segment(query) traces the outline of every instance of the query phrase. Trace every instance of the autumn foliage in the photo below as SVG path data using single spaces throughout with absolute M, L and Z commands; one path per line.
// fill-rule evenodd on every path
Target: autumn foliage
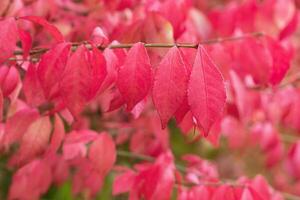
M 78 0 L 0 0 L 0 199 L 21 200 L 54 199 L 95 199 L 166 200 L 172 199 L 187 200 L 270 200 L 299 199 L 300 193 L 300 60 L 299 15 L 300 1 L 294 0 Z

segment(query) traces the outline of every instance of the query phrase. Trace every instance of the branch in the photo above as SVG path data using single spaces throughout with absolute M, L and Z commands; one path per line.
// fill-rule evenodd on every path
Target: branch
M 155 160 L 153 157 L 135 153 L 130 152 L 121 150 L 117 150 L 117 155 L 123 157 L 127 157 L 142 160 L 152 162 L 156 161 Z M 207 181 L 199 183 L 204 185 L 211 186 L 215 186 L 217 187 L 225 184 L 230 185 L 234 187 L 244 187 L 246 186 L 238 183 L 237 183 L 233 180 L 222 180 L 218 182 L 209 182 Z M 300 198 L 295 195 L 289 193 L 283 192 L 280 193 L 286 198 L 284 199 L 293 200 L 300 200 Z M 180 171 L 184 173 L 186 172 L 185 167 L 181 165 L 176 164 L 176 168 Z M 182 186 L 177 186 L 180 187 Z
M 132 158 L 146 161 L 150 162 L 154 162 L 155 160 L 155 158 L 153 157 L 140 154 L 130 152 L 121 150 L 118 150 L 117 153 L 118 156 Z M 186 172 L 185 167 L 181 165 L 177 164 L 175 164 L 176 168 L 180 171 L 184 173 Z
M 180 48 L 198 48 L 199 45 L 207 45 L 211 44 L 227 42 L 232 41 L 241 40 L 243 39 L 255 37 L 256 38 L 264 36 L 265 35 L 261 32 L 255 32 L 251 33 L 247 33 L 240 36 L 227 37 L 221 38 L 217 38 L 213 39 L 205 40 L 197 44 L 189 43 L 168 43 L 170 44 L 164 43 L 146 43 L 143 45 L 147 48 L 171 48 L 175 46 L 176 46 Z M 124 48 L 130 48 L 135 44 L 131 43 L 126 43 L 128 44 L 112 44 L 107 46 L 103 46 L 101 45 L 97 46 L 98 49 L 103 50 L 107 48 L 113 49 Z M 32 56 L 42 54 L 48 51 L 50 49 L 48 48 L 38 48 L 31 50 L 29 54 Z M 92 46 L 86 42 L 82 42 L 80 43 L 71 43 L 72 47 L 72 51 L 76 50 L 79 45 L 85 44 L 88 49 L 92 49 Z M 18 51 L 14 51 L 14 55 L 23 55 L 23 51 L 21 50 L 16 50 Z M 15 58 L 11 58 L 8 60 L 16 60 Z

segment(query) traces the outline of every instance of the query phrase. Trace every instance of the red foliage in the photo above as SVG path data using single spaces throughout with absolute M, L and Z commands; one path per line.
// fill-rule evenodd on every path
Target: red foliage
M 4 168 L 14 171 L 7 199 L 40 199 L 52 185 L 59 185 L 71 179 L 73 194 L 89 199 L 93 198 L 100 192 L 108 174 L 114 174 L 113 195 L 127 193 L 129 199 L 166 200 L 176 194 L 177 199 L 184 200 L 204 199 L 281 200 L 287 192 L 300 196 L 300 132 L 299 47 L 299 2 L 291 0 L 268 0 L 264 1 L 248 0 L 201 1 L 185 0 L 97 0 L 60 0 L 52 1 L 30 0 L 1 0 L 0 8 L 0 162 L 4 162 Z M 170 130 L 176 134 L 172 117 L 187 140 L 191 139 L 191 146 L 200 139 L 209 141 L 216 152 L 224 154 L 212 162 L 191 154 L 180 157 L 170 138 Z M 250 179 L 245 168 L 260 159 L 264 160 L 261 168 L 255 166 L 255 177 Z M 202 154 L 208 145 L 204 142 L 200 149 Z M 122 157 L 133 167 L 124 166 Z M 180 159 L 187 164 L 183 165 L 176 164 Z M 225 138 L 228 145 L 224 145 L 221 138 Z M 238 180 L 225 180 L 230 176 Z M 2 156 L 9 159 L 3 161 Z

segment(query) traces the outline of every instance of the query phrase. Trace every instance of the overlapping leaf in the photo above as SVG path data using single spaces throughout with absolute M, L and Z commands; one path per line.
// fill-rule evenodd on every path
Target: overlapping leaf
M 7 19 L 0 21 L 0 63 L 4 62 L 7 59 L 11 56 L 12 56 L 14 50 L 16 46 L 16 44 L 18 37 L 18 31 L 16 23 L 14 18 L 7 18 Z
M 127 105 L 127 110 L 132 110 L 136 104 L 146 97 L 150 89 L 152 80 L 152 74 L 150 62 L 146 49 L 142 43 L 137 43 L 132 47 L 128 53 L 127 57 L 123 66 L 119 70 L 118 75 L 117 86 L 123 98 Z
M 106 133 L 101 133 L 98 137 L 92 144 L 90 147 L 89 154 L 89 158 L 93 164 L 96 170 L 102 175 L 106 175 L 113 166 L 116 160 L 116 149 L 115 144 L 111 137 Z
M 59 84 L 58 84 L 62 77 L 62 74 L 66 65 L 69 54 L 71 44 L 67 43 L 60 43 L 52 48 L 42 56 L 38 66 L 37 73 L 46 98 L 50 99 L 58 95 L 59 91 Z
M 27 20 L 40 25 L 47 30 L 58 43 L 60 42 L 64 42 L 64 38 L 62 34 L 58 29 L 58 28 L 53 25 L 43 18 L 38 16 L 23 16 L 25 17 L 20 17 L 20 19 Z
M 162 60 L 157 69 L 155 73 L 154 80 L 153 92 L 152 97 L 153 95 L 153 101 L 156 108 L 160 117 L 163 129 L 164 128 L 169 120 L 179 108 L 183 102 L 186 95 L 187 86 L 188 82 L 188 73 L 186 69 L 185 64 L 179 51 L 177 47 L 172 47 L 168 52 Z
M 207 135 L 210 129 L 217 119 L 221 117 L 226 98 L 225 88 L 222 76 L 218 69 L 212 61 L 203 46 L 199 46 L 192 70 L 188 88 L 188 99 L 191 111 L 197 122 L 197 125 L 204 130 L 205 135 Z
M 65 104 L 74 116 L 78 116 L 82 110 L 86 103 L 93 99 L 100 87 L 106 75 L 106 64 L 103 56 L 98 49 L 94 48 L 90 51 L 85 48 L 84 46 L 80 46 L 68 61 L 62 76 L 59 87 L 60 87 L 61 96 L 62 96 Z

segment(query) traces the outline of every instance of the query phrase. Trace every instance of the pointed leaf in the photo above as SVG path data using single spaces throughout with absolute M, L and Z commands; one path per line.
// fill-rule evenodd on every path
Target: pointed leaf
M 299 21 L 298 18 L 299 18 L 298 11 L 296 8 L 295 10 L 292 18 L 287 24 L 281 31 L 278 38 L 280 39 L 278 40 L 282 40 L 290 36 L 297 30 L 298 22 Z
M 42 88 L 40 82 L 38 78 L 36 66 L 34 64 L 30 64 L 27 70 L 23 84 L 23 90 L 28 104 L 32 106 L 38 106 L 44 102 L 45 100 L 45 99 Z
M 4 102 L 4 99 L 1 88 L 0 89 L 0 123 L 2 121 L 3 117 L 3 108 L 4 104 L 3 106 Z
M 132 187 L 133 183 L 134 185 L 135 176 L 136 176 L 135 172 L 131 170 L 127 170 L 126 172 L 122 173 L 122 174 L 115 177 L 113 185 L 113 195 L 117 195 L 125 192 L 129 192 Z
M 291 56 L 289 55 L 288 54 L 286 50 L 278 41 L 273 39 L 270 37 L 266 37 L 266 43 L 272 56 L 273 61 L 273 65 L 271 71 L 269 79 L 269 82 L 273 85 L 279 84 L 281 81 L 285 76 L 287 72 L 290 67 Z
M 20 147 L 18 151 L 12 158 L 10 161 L 10 164 L 14 165 L 23 163 L 28 161 L 40 154 L 46 149 L 50 137 L 51 129 L 51 124 L 49 118 L 50 117 L 41 117 L 30 125 L 27 130 L 24 134 L 21 141 Z
M 136 43 L 129 51 L 127 57 L 123 66 L 119 69 L 117 82 L 117 86 L 121 94 L 127 105 L 127 110 L 132 110 L 135 105 L 139 102 L 144 99 L 150 90 L 152 77 L 150 61 L 146 50 L 143 43 Z
M 58 43 L 60 42 L 64 42 L 64 37 L 60 31 L 59 31 L 57 27 L 56 27 L 50 23 L 45 19 L 41 17 L 37 16 L 23 16 L 25 17 L 20 17 L 20 19 L 27 20 L 40 25 L 44 27 L 42 28 L 45 28 Z
M 64 69 L 66 65 L 71 45 L 68 43 L 60 43 L 52 48 L 41 57 L 41 61 L 39 63 L 37 71 L 39 79 L 43 88 L 46 98 L 50 98 L 50 100 L 53 96 L 57 95 L 59 87 L 58 88 L 58 83 L 60 80 Z
M 11 117 L 7 120 L 5 127 L 4 144 L 6 147 L 10 145 L 20 139 L 27 129 L 31 124 L 33 122 L 39 117 L 39 113 L 34 109 L 22 109 L 16 113 Z
M 16 44 L 18 37 L 18 31 L 15 19 L 13 18 L 10 18 L 0 21 L 0 53 L 0 63 L 4 62 L 7 59 L 14 54 L 13 53 L 13 52 L 16 46 Z
M 169 120 L 179 108 L 183 102 L 186 95 L 187 86 L 188 82 L 188 73 L 181 55 L 177 47 L 172 47 L 168 52 L 163 59 L 159 65 L 156 71 L 154 79 L 153 93 L 152 95 L 154 104 L 157 110 L 161 120 L 162 127 L 165 128 L 167 123 Z
M 22 199 L 26 200 L 33 199 L 39 199 L 40 195 L 46 192 L 48 189 L 51 183 L 51 170 L 47 163 L 42 160 L 35 160 L 31 162 L 22 167 L 14 174 L 12 179 L 12 183 L 9 190 L 9 198 L 7 199 Z
M 65 136 L 65 131 L 63 122 L 61 118 L 56 113 L 55 117 L 54 126 L 54 130 L 52 134 L 51 140 L 49 148 L 49 151 L 56 152 L 59 148 Z
M 85 145 L 90 142 L 96 140 L 98 136 L 98 133 L 94 131 L 88 130 L 83 130 L 79 131 L 73 131 L 66 136 L 64 141 L 63 148 L 63 155 L 65 160 L 69 160 L 73 159 L 77 157 L 85 157 L 87 153 L 87 149 Z
M 92 144 L 89 151 L 89 158 L 92 162 L 94 166 L 99 172 L 102 175 L 106 175 L 113 166 L 116 160 L 116 149 L 115 144 L 112 138 L 108 134 L 104 132 L 105 133 L 101 133 L 98 137 Z
M 203 46 L 199 46 L 195 60 L 190 79 L 188 89 L 188 99 L 192 114 L 196 119 L 197 123 L 199 127 L 203 128 L 205 135 L 207 135 L 212 125 L 221 117 L 225 103 L 226 97 L 225 88 L 222 76 L 218 69 L 212 61 Z
M 6 97 L 8 96 L 14 91 L 18 84 L 20 79 L 18 70 L 13 66 L 9 67 L 5 66 L 1 66 L 0 71 L 0 87 L 2 90 L 3 96 Z
M 26 59 L 28 57 L 30 50 L 32 46 L 32 39 L 30 33 L 24 30 L 19 28 L 18 31 L 19 35 L 22 45 L 23 53 L 23 57 Z
M 97 93 L 106 75 L 106 64 L 103 56 L 99 50 L 95 48 L 91 51 L 87 50 L 84 46 L 80 46 L 76 51 L 70 58 L 67 63 L 67 65 L 62 76 L 62 79 L 60 83 L 60 91 L 63 98 L 65 104 L 70 111 L 74 116 L 78 116 L 82 110 L 86 103 L 93 99 Z
M 177 124 L 179 124 L 183 119 L 187 113 L 190 109 L 189 104 L 188 106 L 188 102 L 187 93 L 181 105 L 177 111 L 175 112 L 174 116 L 176 120 Z M 184 65 L 188 74 L 188 76 L 189 78 L 191 73 L 192 67 L 192 65 L 186 57 L 193 57 L 192 61 L 193 59 L 194 61 L 195 56 L 194 58 L 195 52 L 194 54 L 195 49 L 192 50 L 194 51 L 184 51 L 180 49 L 180 52 L 181 54 L 185 65 Z

